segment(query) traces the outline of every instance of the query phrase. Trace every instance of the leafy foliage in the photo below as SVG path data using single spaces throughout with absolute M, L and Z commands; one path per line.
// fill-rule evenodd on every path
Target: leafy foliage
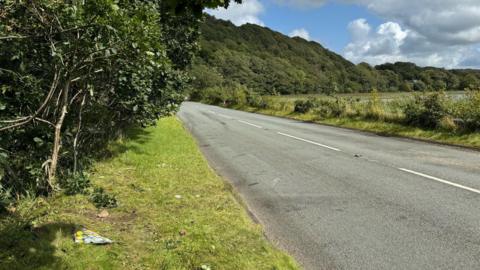
M 420 95 L 416 95 L 414 101 L 407 104 L 405 108 L 405 120 L 407 124 L 423 127 L 430 128 L 435 128 L 439 126 L 440 122 L 447 114 L 447 99 L 445 93 L 441 92 L 439 93 L 433 93 Z
M 82 194 L 88 194 L 89 192 L 89 188 L 91 187 L 91 183 L 89 178 L 88 177 L 85 173 L 74 173 L 76 174 L 72 174 L 67 178 L 63 181 L 62 186 L 64 190 L 65 194 L 69 195 Z
M 68 180 L 70 173 L 79 174 L 108 142 L 122 134 L 126 127 L 133 125 L 147 126 L 155 124 L 158 118 L 174 113 L 183 99 L 189 80 L 186 70 L 196 52 L 200 17 L 197 10 L 204 7 L 227 6 L 229 1 L 188 1 L 178 0 L 160 1 L 116 0 L 81 1 L 53 1 L 49 0 L 29 1 L 6 0 L 1 2 L 0 19 L 0 185 L 5 192 L 0 192 L 5 197 L 9 194 L 19 197 L 23 194 L 45 194 L 58 188 L 61 177 Z
M 467 98 L 458 102 L 454 106 L 454 117 L 462 119 L 460 123 L 464 129 L 474 132 L 480 130 L 480 90 L 474 91 L 472 90 L 467 92 Z
M 93 204 L 98 208 L 113 208 L 117 207 L 117 200 L 115 196 L 110 194 L 106 193 L 104 189 L 100 187 L 96 187 L 93 191 L 94 192 L 90 195 L 90 199 Z
M 307 113 L 311 111 L 313 109 L 317 107 L 317 103 L 315 99 L 309 98 L 311 99 L 303 100 L 296 100 L 294 106 L 294 112 L 301 113 Z

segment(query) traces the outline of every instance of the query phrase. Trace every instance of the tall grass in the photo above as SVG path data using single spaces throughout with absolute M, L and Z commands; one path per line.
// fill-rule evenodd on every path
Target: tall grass
M 238 108 L 247 107 L 278 112 L 284 114 L 307 114 L 319 119 L 347 118 L 398 124 L 432 130 L 438 130 L 461 133 L 473 133 L 480 130 L 480 90 L 471 90 L 461 94 L 449 95 L 442 91 L 438 92 L 390 95 L 386 99 L 376 89 L 372 90 L 368 96 L 362 95 L 362 98 L 342 95 L 333 96 L 323 96 L 315 95 L 294 97 L 276 96 L 258 96 L 246 88 L 238 88 L 221 91 L 205 91 L 202 100 L 207 103 Z M 238 96 L 245 97 L 241 99 L 234 98 Z M 221 100 L 223 102 L 211 102 Z

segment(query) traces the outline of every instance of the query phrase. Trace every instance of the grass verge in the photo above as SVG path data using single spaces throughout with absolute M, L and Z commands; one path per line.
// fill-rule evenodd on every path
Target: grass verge
M 353 118 L 345 117 L 321 119 L 316 115 L 311 113 L 302 114 L 270 109 L 261 109 L 249 107 L 236 107 L 235 109 L 268 115 L 288 118 L 297 120 L 314 122 L 316 123 L 347 128 L 371 132 L 381 135 L 402 137 L 415 139 L 437 143 L 467 147 L 470 148 L 480 150 L 480 133 L 464 133 L 466 134 L 436 130 L 430 130 L 393 123 L 382 122 L 382 121 L 367 120 L 360 118 Z
M 175 117 L 159 120 L 158 126 L 141 130 L 133 130 L 130 138 L 112 145 L 113 157 L 97 163 L 91 176 L 93 183 L 116 195 L 120 206 L 109 210 L 109 216 L 103 219 L 96 217 L 99 212 L 84 195 L 69 196 L 61 195 L 46 199 L 25 199 L 18 205 L 13 214 L 0 217 L 0 269 L 298 269 L 297 264 L 288 256 L 274 247 L 264 238 L 261 227 L 251 221 L 245 211 L 228 190 L 223 182 L 210 168 L 198 149 L 196 143 Z M 84 226 L 114 240 L 115 244 L 104 246 L 79 245 L 73 243 L 72 232 L 80 226 Z

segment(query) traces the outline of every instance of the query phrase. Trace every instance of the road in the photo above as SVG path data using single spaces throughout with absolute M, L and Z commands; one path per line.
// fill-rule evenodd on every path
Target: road
M 197 140 L 212 167 L 221 175 L 227 178 L 237 190 L 254 216 L 265 228 L 267 237 L 294 256 L 307 269 L 480 269 L 480 152 L 405 139 L 379 136 L 361 132 L 244 112 L 189 102 L 182 104 L 179 116 Z

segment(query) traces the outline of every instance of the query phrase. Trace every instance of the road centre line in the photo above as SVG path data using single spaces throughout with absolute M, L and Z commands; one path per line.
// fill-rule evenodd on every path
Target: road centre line
M 280 132 L 277 132 L 277 134 L 288 137 L 305 142 L 319 146 L 335 151 L 340 152 L 342 151 L 340 149 L 329 146 L 323 144 L 308 140 L 291 135 Z
M 410 170 L 403 168 L 398 168 L 399 170 L 412 174 L 426 178 L 432 180 L 445 184 L 459 188 L 472 192 L 479 194 L 480 194 L 480 190 L 479 190 L 472 188 L 459 184 L 458 184 L 445 180 L 432 176 L 418 172 L 411 170 Z
M 239 120 L 237 121 L 254 127 L 261 129 L 264 127 L 257 125 L 241 120 Z

